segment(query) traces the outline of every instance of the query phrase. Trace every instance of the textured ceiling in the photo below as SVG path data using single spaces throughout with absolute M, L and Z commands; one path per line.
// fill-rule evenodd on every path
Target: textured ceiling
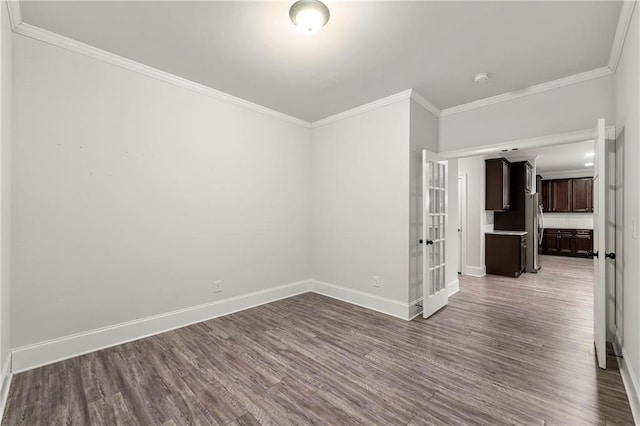
M 302 34 L 289 22 L 288 11 L 291 2 L 248 2 L 90 1 L 22 1 L 22 14 L 25 22 L 46 29 L 307 121 L 314 121 L 411 88 L 442 109 L 605 66 L 608 62 L 621 4 L 613 1 L 527 2 L 357 2 L 327 2 L 332 14 L 328 25 L 315 35 Z M 479 85 L 472 83 L 472 75 L 482 71 L 488 71 L 493 77 L 488 83 Z

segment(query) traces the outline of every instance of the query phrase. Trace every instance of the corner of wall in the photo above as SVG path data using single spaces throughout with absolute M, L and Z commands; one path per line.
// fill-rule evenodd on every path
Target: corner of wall
M 0 417 L 2 420 L 4 412 L 8 399 L 10 387 L 13 375 L 11 371 L 11 354 L 9 354 L 2 367 L 0 374 Z
M 1 111 L 0 124 L 0 255 L 0 362 L 2 362 L 2 369 L 0 395 L 0 404 L 3 411 L 8 393 L 11 376 L 10 372 L 11 360 L 11 319 L 10 315 L 11 283 L 12 188 L 12 184 L 13 108 L 13 36 L 11 17 L 9 13 L 12 6 L 6 0 L 0 9 L 0 24 L 1 38 L 0 55 L 1 59 L 0 76 L 1 85 L 0 92 Z

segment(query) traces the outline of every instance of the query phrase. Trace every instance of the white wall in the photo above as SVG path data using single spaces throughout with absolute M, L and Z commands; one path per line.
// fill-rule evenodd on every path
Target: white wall
M 307 129 L 16 34 L 14 81 L 13 245 L 12 330 L 16 347 L 302 280 L 310 277 L 309 245 L 310 237 L 310 135 Z M 223 292 L 214 294 L 213 282 L 223 279 Z
M 0 251 L 0 369 L 2 369 L 9 360 L 11 345 L 11 273 L 11 208 L 12 198 L 11 194 L 12 140 L 12 50 L 13 34 L 11 30 L 6 2 L 0 2 L 0 30 L 1 34 L 0 55 L 1 66 L 0 71 L 0 171 L 0 238 L 1 242 Z
M 471 157 L 458 159 L 458 176 L 467 175 L 467 196 L 466 251 L 466 265 L 463 265 L 463 274 L 472 275 L 484 275 L 486 270 L 485 265 L 485 232 L 493 231 L 494 216 L 493 212 L 485 210 L 486 177 L 484 157 Z
M 312 176 L 311 251 L 312 277 L 320 281 L 358 291 L 407 303 L 409 252 L 408 219 L 410 215 L 409 185 L 410 99 L 404 99 L 389 105 L 313 129 L 311 163 Z M 380 276 L 380 288 L 373 287 L 373 276 Z
M 483 107 L 442 117 L 440 123 L 439 152 L 447 152 L 569 132 L 595 128 L 598 118 L 605 118 L 611 123 L 613 119 L 613 75 L 600 78 Z
M 638 165 L 640 161 L 640 86 L 638 80 L 640 75 L 639 60 L 640 53 L 639 10 L 636 6 L 625 42 L 621 58 L 615 77 L 615 119 L 617 138 L 617 147 L 623 158 L 623 218 L 622 231 L 618 236 L 623 238 L 623 254 L 615 260 L 623 269 L 623 311 L 622 338 L 620 344 L 624 347 L 625 356 L 624 361 L 634 375 L 636 386 L 640 381 L 640 312 L 638 308 L 640 300 L 640 262 L 640 241 L 632 230 L 640 224 L 640 173 Z

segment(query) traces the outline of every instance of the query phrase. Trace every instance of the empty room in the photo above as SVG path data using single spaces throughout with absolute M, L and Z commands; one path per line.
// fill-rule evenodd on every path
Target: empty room
M 0 0 L 0 409 L 3 425 L 390 425 L 479 424 L 592 425 L 640 423 L 640 14 L 636 1 L 328 1 Z

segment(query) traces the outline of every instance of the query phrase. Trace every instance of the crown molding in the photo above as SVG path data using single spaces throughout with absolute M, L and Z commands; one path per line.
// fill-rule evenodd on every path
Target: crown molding
M 311 128 L 316 128 L 324 126 L 331 123 L 355 116 L 395 103 L 402 100 L 409 100 L 412 96 L 413 88 L 399 93 L 374 101 L 354 108 L 311 123 Z
M 22 24 L 22 20 L 21 9 L 19 0 L 7 0 L 7 5 L 9 18 L 12 30 L 15 30 L 18 26 Z
M 212 97 L 306 128 L 314 128 L 367 112 L 404 99 L 411 99 L 439 118 L 531 95 L 614 74 L 618 65 L 626 36 L 637 0 L 625 0 L 622 5 L 611 51 L 608 66 L 603 67 L 506 93 L 440 110 L 428 100 L 412 89 L 407 90 L 325 118 L 311 123 L 283 113 L 225 93 L 175 75 L 140 63 L 77 41 L 23 22 L 20 7 L 20 0 L 6 0 L 13 32 L 38 40 L 153 78 L 208 96 Z
M 630 25 L 634 9 L 636 4 L 635 0 L 624 1 L 620 12 L 617 26 L 611 50 L 608 66 L 611 70 L 611 71 L 615 73 L 622 53 L 627 32 Z
M 612 75 L 613 71 L 607 66 L 576 74 L 566 77 L 532 86 L 519 90 L 490 97 L 448 108 L 442 110 L 440 116 L 443 117 L 452 115 L 467 111 L 521 98 L 527 96 L 540 93 L 599 78 Z
M 412 89 L 410 97 L 413 100 L 423 107 L 425 109 L 433 114 L 434 116 L 439 118 L 441 112 L 439 108 L 438 108 L 425 98 L 420 95 L 415 89 Z
M 77 41 L 26 23 L 22 23 L 13 30 L 18 34 L 50 44 L 112 65 L 186 89 L 191 91 L 223 101 L 293 124 L 306 128 L 311 128 L 311 123 L 251 102 L 211 88 L 175 75 L 140 63 Z

